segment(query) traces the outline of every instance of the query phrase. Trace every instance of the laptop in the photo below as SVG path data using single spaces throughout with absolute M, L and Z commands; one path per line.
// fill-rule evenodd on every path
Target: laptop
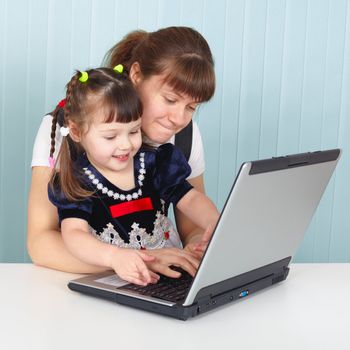
M 113 301 L 122 304 L 183 320 L 196 316 L 237 300 L 248 297 L 255 292 L 285 280 L 288 275 L 290 261 L 295 254 L 335 168 L 341 153 L 339 149 L 305 153 L 243 163 L 231 189 L 216 227 L 194 278 L 183 272 L 181 279 L 172 279 L 162 275 L 158 284 L 140 287 L 122 280 L 112 271 L 99 274 L 90 275 L 70 281 L 68 287 L 72 290 Z

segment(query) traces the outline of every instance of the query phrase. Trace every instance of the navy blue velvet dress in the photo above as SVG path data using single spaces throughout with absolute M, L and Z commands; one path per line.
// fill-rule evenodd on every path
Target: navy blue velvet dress
M 165 247 L 182 247 L 181 241 L 177 232 L 167 216 L 170 203 L 175 207 L 178 202 L 192 187 L 186 180 L 191 171 L 191 169 L 181 151 L 171 144 L 164 144 L 158 148 L 150 150 L 142 149 L 134 157 L 135 188 L 129 191 L 123 191 L 110 182 L 90 164 L 85 154 L 80 157 L 76 163 L 77 175 L 84 188 L 94 191 L 94 195 L 81 201 L 70 202 L 56 185 L 53 190 L 49 185 L 48 192 L 50 201 L 57 207 L 60 222 L 66 218 L 80 218 L 88 222 L 90 232 L 97 238 L 104 242 L 127 248 L 140 249 L 155 249 Z

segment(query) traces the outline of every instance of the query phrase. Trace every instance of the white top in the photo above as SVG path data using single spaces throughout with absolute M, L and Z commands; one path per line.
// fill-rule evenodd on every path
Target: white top
M 69 290 L 67 286 L 68 281 L 79 276 L 35 266 L 31 264 L 0 264 L 1 287 L 0 292 L 0 340 L 2 349 L 50 350 L 93 349 L 179 350 L 236 349 L 302 350 L 325 349 L 345 350 L 350 348 L 349 325 L 350 297 L 350 264 L 292 264 L 287 280 L 237 301 L 195 318 L 183 321 L 136 309 Z
M 52 122 L 52 115 L 45 115 L 39 128 L 35 141 L 33 151 L 31 166 L 44 166 L 49 167 L 49 163 L 48 159 L 51 146 L 51 138 L 50 138 Z M 201 135 L 197 124 L 193 121 L 193 126 L 192 147 L 190 157 L 188 162 L 192 170 L 192 171 L 188 179 L 196 177 L 204 173 L 205 168 L 204 153 Z M 56 129 L 56 138 L 54 158 L 56 159 L 61 143 L 62 137 L 59 131 L 59 126 Z M 174 144 L 175 135 L 168 141 L 173 144 Z

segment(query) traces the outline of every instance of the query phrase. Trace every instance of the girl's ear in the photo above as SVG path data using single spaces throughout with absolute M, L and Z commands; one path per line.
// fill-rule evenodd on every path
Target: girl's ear
M 131 66 L 129 74 L 129 77 L 133 84 L 136 86 L 143 80 L 143 77 L 140 66 L 138 62 L 134 62 Z
M 69 134 L 73 141 L 77 142 L 81 142 L 81 138 L 80 133 L 77 126 L 74 122 L 70 121 L 68 121 L 69 133 Z

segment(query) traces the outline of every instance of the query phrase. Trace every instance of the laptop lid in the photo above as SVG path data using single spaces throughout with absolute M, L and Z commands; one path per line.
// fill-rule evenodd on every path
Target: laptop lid
M 223 209 L 221 216 L 185 301 L 184 306 L 190 305 L 194 303 L 201 290 L 209 286 L 267 265 L 294 255 L 302 239 L 334 170 L 340 155 L 340 149 L 293 155 L 244 163 L 241 168 Z

